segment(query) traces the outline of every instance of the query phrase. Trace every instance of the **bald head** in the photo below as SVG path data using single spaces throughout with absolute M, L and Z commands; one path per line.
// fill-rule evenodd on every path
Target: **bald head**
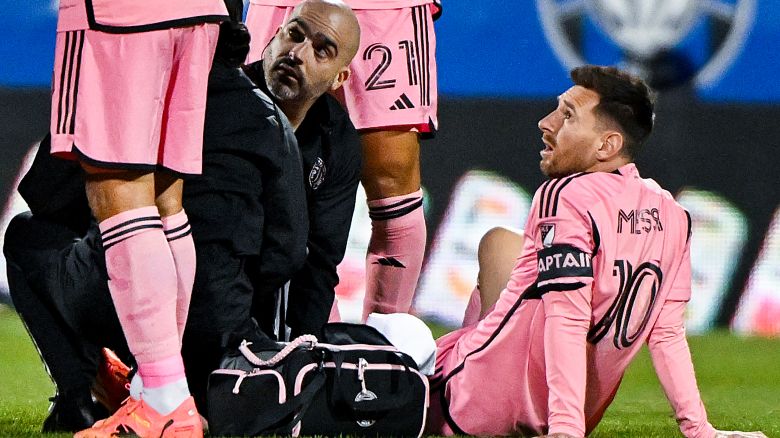
M 325 92 L 337 90 L 350 76 L 349 65 L 358 50 L 360 39 L 360 31 L 358 22 L 354 13 L 346 4 L 339 0 L 305 0 L 296 7 L 287 21 L 279 30 L 266 49 L 263 59 L 266 83 L 270 92 L 278 102 L 299 105 L 313 102 Z
M 322 17 L 326 17 L 326 20 L 335 32 L 339 34 L 342 46 L 340 55 L 343 55 L 344 65 L 348 65 L 354 57 L 358 49 L 360 41 L 360 28 L 355 13 L 347 4 L 340 0 L 306 0 L 297 5 L 290 16 L 290 20 L 302 14 L 306 15 L 311 11 Z

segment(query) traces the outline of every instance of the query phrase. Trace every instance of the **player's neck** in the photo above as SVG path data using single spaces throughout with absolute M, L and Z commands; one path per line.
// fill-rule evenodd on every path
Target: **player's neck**
M 607 161 L 599 161 L 589 168 L 584 171 L 592 173 L 595 172 L 613 172 L 623 166 L 631 162 L 630 158 L 622 156 L 617 156 Z

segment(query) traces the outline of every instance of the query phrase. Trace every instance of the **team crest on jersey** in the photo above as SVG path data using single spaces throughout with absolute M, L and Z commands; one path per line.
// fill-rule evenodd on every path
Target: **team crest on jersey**
M 310 186 L 313 190 L 317 190 L 324 180 L 327 169 L 324 162 L 322 158 L 318 157 L 315 162 L 309 174 L 308 178 Z
M 542 243 L 545 248 L 548 248 L 552 246 L 555 235 L 555 224 L 540 224 L 539 228 L 541 237 Z

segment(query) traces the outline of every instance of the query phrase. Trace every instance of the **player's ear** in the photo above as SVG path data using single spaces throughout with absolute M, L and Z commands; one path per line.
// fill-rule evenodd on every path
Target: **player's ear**
M 331 91 L 335 91 L 344 84 L 349 77 L 351 72 L 348 66 L 345 66 L 340 69 L 333 81 L 330 88 Z
M 607 131 L 602 138 L 602 142 L 597 152 L 597 158 L 601 161 L 607 161 L 622 153 L 624 145 L 624 139 L 622 133 L 615 131 Z

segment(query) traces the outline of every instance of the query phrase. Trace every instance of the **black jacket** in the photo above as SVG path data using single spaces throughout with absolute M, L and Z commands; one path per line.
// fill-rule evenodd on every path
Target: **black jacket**
M 295 134 L 302 155 L 309 224 L 307 255 L 303 267 L 293 275 L 290 283 L 287 322 L 294 336 L 306 333 L 317 334 L 329 315 L 338 282 L 337 267 L 344 257 L 355 203 L 356 193 L 361 171 L 361 152 L 360 139 L 347 113 L 336 99 L 326 94 L 317 100 L 310 109 Z M 262 62 L 258 61 L 246 67 L 247 74 L 267 93 L 263 78 Z M 260 300 L 256 306 L 255 316 L 260 320 L 267 320 L 268 316 L 262 313 L 270 307 L 267 302 Z
M 301 182 L 303 178 L 300 155 L 294 135 L 286 118 L 266 95 L 259 90 L 240 69 L 226 67 L 216 61 L 210 73 L 204 130 L 203 171 L 201 175 L 189 178 L 184 185 L 184 206 L 191 224 L 196 245 L 220 242 L 229 245 L 237 256 L 249 256 L 247 266 L 259 284 L 280 288 L 302 265 L 306 254 L 306 238 L 308 231 L 308 217 L 306 213 L 306 194 Z M 208 264 L 198 264 L 208 270 Z
M 287 322 L 294 336 L 306 333 L 317 334 L 329 315 L 338 282 L 337 265 L 344 259 L 361 171 L 361 152 L 360 139 L 346 112 L 335 98 L 325 94 L 310 109 L 306 117 L 295 133 L 304 162 L 304 176 L 309 219 L 308 250 L 303 269 L 294 274 L 290 283 Z

